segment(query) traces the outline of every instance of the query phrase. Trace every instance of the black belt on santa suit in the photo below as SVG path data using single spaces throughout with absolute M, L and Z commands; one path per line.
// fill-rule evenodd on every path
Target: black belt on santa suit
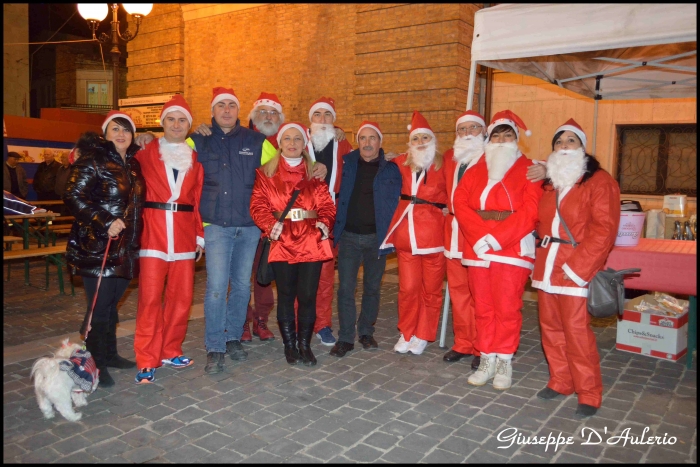
M 175 212 L 179 211 L 186 212 L 194 212 L 194 206 L 192 205 L 173 203 L 165 203 L 149 202 L 145 202 L 143 207 L 155 209 L 167 210 Z
M 533 231 L 532 234 L 535 238 L 536 243 L 536 247 L 541 248 L 545 248 L 550 244 L 548 243 L 553 243 L 572 244 L 571 241 L 555 237 L 552 237 L 548 235 L 541 239 L 540 238 L 536 231 Z
M 424 200 L 415 196 L 402 194 L 400 196 L 400 200 L 406 200 L 411 201 L 411 204 L 427 204 L 432 205 L 440 209 L 443 209 L 447 207 L 447 205 L 442 203 L 437 203 Z

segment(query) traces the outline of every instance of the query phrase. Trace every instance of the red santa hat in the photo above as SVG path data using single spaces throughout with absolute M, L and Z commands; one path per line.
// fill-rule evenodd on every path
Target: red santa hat
M 178 111 L 184 113 L 191 127 L 192 123 L 192 117 L 190 108 L 188 104 L 184 98 L 181 94 L 175 94 L 171 100 L 165 103 L 162 110 L 160 115 L 160 119 L 161 125 L 166 115 L 171 112 Z
M 490 138 L 492 130 L 499 125 L 508 125 L 513 129 L 516 135 L 516 139 L 519 139 L 519 134 L 518 127 L 522 128 L 525 132 L 525 136 L 531 136 L 531 131 L 527 129 L 527 128 L 523 121 L 516 114 L 509 110 L 505 110 L 496 113 L 493 117 L 491 122 L 487 130 Z
M 357 132 L 358 137 L 359 139 L 359 133 L 365 128 L 370 128 L 374 130 L 378 133 L 380 139 L 380 143 L 382 142 L 383 136 L 378 123 L 369 121 L 363 121 L 360 126 Z
M 132 134 L 135 130 L 135 125 L 133 121 L 129 115 L 125 113 L 118 110 L 111 110 L 107 115 L 102 125 L 103 133 L 106 133 L 106 129 L 110 121 L 115 118 L 123 118 L 129 121 L 131 125 Z
M 233 100 L 240 109 L 240 104 L 238 99 L 235 94 L 233 88 L 214 87 L 213 90 L 213 95 L 211 103 L 211 109 L 219 102 L 226 99 Z
M 278 145 L 281 145 L 281 139 L 284 132 L 290 128 L 294 128 L 298 130 L 302 135 L 304 139 L 304 143 L 311 158 L 311 159 L 315 161 L 315 154 L 310 139 L 310 130 L 304 125 L 298 122 L 289 122 L 281 125 L 276 136 L 277 141 Z
M 264 105 L 271 106 L 280 113 L 282 113 L 282 105 L 279 99 L 276 94 L 270 93 L 262 92 L 258 98 L 254 103 L 253 108 L 254 109 L 259 106 Z
M 436 138 L 430 126 L 427 121 L 418 111 L 414 111 L 412 117 L 411 123 L 407 127 L 408 130 L 410 130 L 409 138 L 418 133 L 425 133 L 429 134 L 434 138 Z
M 478 124 L 482 126 L 486 126 L 484 117 L 478 113 L 472 110 L 468 110 L 458 117 L 456 124 L 456 130 L 460 124 L 471 121 Z
M 326 97 L 322 97 L 312 104 L 309 113 L 309 121 L 311 121 L 313 113 L 318 110 L 323 109 L 328 110 L 332 113 L 334 122 L 336 119 L 336 113 L 334 99 Z
M 585 133 L 578 123 L 571 117 L 567 122 L 559 127 L 555 132 L 555 134 L 564 131 L 570 131 L 574 133 L 580 140 L 585 151 L 587 139 Z

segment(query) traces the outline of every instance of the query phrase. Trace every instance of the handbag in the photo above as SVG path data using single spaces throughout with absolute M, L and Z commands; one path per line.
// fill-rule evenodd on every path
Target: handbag
M 588 286 L 587 309 L 592 316 L 598 318 L 603 318 L 622 314 L 624 309 L 624 275 L 640 272 L 640 268 L 632 268 L 617 271 L 609 268 L 608 269 L 597 273 L 590 282 Z M 557 189 L 556 194 L 556 209 L 562 225 L 570 240 L 573 247 L 576 248 L 578 244 L 575 240 L 570 231 L 559 210 L 559 193 Z
M 271 244 L 271 241 L 269 237 L 265 237 L 262 242 L 260 257 L 256 274 L 256 280 L 261 285 L 268 285 L 275 279 L 274 272 L 269 263 L 269 252 Z M 279 219 L 282 220 L 286 217 L 300 193 L 300 190 L 294 190 L 290 200 L 281 215 Z

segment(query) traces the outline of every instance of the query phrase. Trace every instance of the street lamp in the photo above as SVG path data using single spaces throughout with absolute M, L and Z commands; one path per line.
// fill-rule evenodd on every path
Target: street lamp
M 142 18 L 150 13 L 152 9 L 153 4 L 122 4 L 127 13 L 136 18 L 136 32 L 132 34 L 128 29 L 123 34 L 119 30 L 119 23 L 117 15 L 119 4 L 111 4 L 112 13 L 113 17 L 111 23 L 112 28 L 111 41 L 112 48 L 110 52 L 112 57 L 113 71 L 113 109 L 118 109 L 119 95 L 119 58 L 121 54 L 118 47 L 120 37 L 125 43 L 133 40 L 137 35 Z M 78 4 L 78 10 L 82 17 L 87 21 L 92 32 L 92 37 L 102 43 L 107 44 L 110 40 L 110 36 L 103 32 L 99 38 L 96 37 L 96 31 L 100 22 L 106 18 L 109 7 L 105 4 Z

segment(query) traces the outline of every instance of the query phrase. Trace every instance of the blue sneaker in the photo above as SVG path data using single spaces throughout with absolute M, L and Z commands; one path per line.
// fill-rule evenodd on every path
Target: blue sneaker
M 330 327 L 323 327 L 316 335 L 321 341 L 322 344 L 328 346 L 332 346 L 336 344 L 336 339 L 333 335 Z
M 137 374 L 135 378 L 136 384 L 152 384 L 155 380 L 155 374 L 156 368 L 142 368 Z
M 167 359 L 163 359 L 162 362 L 163 365 L 169 365 L 175 368 L 184 368 L 193 365 L 194 361 L 182 355 Z

